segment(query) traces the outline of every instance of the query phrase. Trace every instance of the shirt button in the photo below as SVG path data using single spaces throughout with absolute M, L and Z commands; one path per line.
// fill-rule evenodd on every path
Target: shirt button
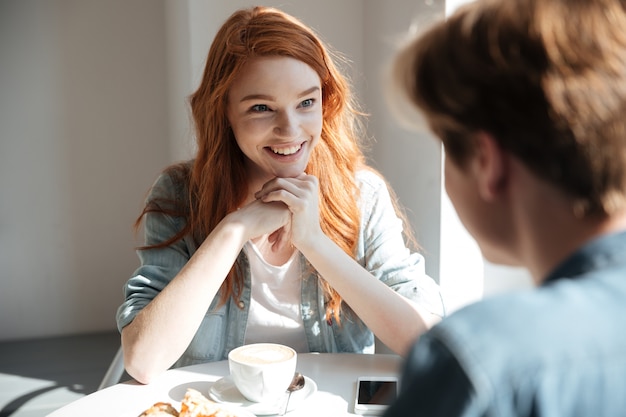
M 238 303 L 238 307 L 241 309 L 243 309 L 245 305 L 245 304 L 243 301 L 239 301 Z

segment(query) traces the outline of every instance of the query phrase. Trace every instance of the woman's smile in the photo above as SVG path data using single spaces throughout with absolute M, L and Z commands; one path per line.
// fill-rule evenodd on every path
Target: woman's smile
M 275 154 L 286 156 L 289 156 L 295 154 L 301 150 L 303 143 L 299 143 L 301 144 L 284 147 L 270 146 L 269 149 Z

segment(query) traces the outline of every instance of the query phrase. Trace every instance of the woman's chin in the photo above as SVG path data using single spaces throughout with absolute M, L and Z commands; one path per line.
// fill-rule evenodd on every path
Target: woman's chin
M 304 167 L 287 167 L 283 169 L 278 169 L 274 170 L 274 174 L 276 177 L 283 178 L 294 178 L 300 175 L 304 172 Z

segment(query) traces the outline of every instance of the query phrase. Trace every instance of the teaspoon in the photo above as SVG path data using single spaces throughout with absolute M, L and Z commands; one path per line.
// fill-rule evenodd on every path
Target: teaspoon
M 300 373 L 296 372 L 290 384 L 287 389 L 288 395 L 284 410 L 280 415 L 285 415 L 287 411 L 289 402 L 292 392 L 297 391 L 303 388 L 305 384 L 305 380 L 304 376 Z

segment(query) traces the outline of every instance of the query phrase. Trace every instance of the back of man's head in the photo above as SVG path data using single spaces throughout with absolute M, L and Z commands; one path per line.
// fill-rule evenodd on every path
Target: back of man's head
M 479 0 L 461 8 L 444 22 L 438 23 L 405 48 L 396 61 L 396 75 L 403 86 L 408 85 L 407 97 L 423 111 L 431 128 L 443 142 L 448 156 L 462 164 L 473 151 L 472 133 L 487 131 L 506 149 L 526 164 L 535 174 L 563 190 L 572 197 L 574 212 L 580 216 L 610 214 L 626 208 L 626 3 L 622 0 Z

